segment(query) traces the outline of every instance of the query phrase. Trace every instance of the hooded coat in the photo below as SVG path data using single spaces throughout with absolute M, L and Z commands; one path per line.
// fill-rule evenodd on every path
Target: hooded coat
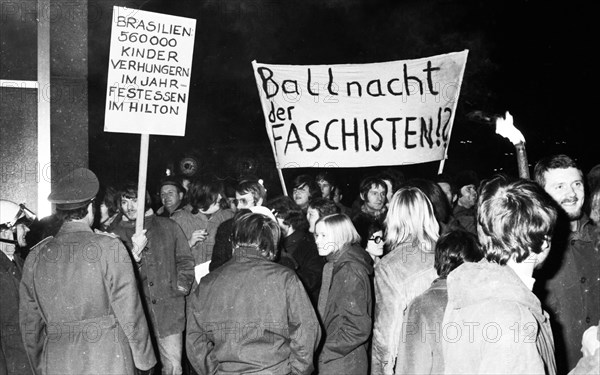
M 515 272 L 508 266 L 503 266 L 484 260 L 477 263 L 465 263 L 451 272 L 447 279 L 448 303 L 444 317 L 442 335 L 442 344 L 446 374 L 556 374 L 553 338 L 548 316 L 543 310 L 540 302 Z

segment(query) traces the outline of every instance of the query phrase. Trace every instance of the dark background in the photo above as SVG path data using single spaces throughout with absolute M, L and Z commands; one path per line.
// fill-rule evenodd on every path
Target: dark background
M 197 19 L 191 89 L 185 137 L 151 136 L 148 178 L 148 186 L 151 190 L 168 167 L 177 173 L 180 159 L 190 157 L 199 162 L 199 174 L 214 174 L 224 180 L 250 175 L 264 179 L 272 197 L 281 193 L 251 65 L 252 60 L 276 64 L 318 64 L 365 63 L 417 58 L 470 49 L 445 170 L 452 173 L 462 169 L 473 169 L 483 178 L 500 171 L 518 175 L 514 145 L 494 133 L 494 128 L 470 121 L 466 115 L 475 109 L 498 115 L 510 110 L 525 138 L 530 165 L 549 153 L 566 153 L 578 160 L 585 174 L 598 160 L 595 145 L 596 127 L 592 98 L 592 74 L 596 69 L 590 56 L 595 17 L 590 5 L 562 2 L 560 6 L 541 1 L 468 1 L 446 0 L 412 1 L 357 0 L 283 1 L 258 0 L 218 1 L 89 1 L 89 108 L 90 166 L 107 185 L 128 178 L 137 179 L 140 136 L 103 132 L 112 6 L 116 5 Z M 437 163 L 398 167 L 406 176 L 433 177 L 437 171 Z M 350 189 L 362 175 L 377 172 L 381 167 L 337 170 Z M 283 172 L 288 185 L 301 172 L 317 173 L 310 169 L 288 169 Z

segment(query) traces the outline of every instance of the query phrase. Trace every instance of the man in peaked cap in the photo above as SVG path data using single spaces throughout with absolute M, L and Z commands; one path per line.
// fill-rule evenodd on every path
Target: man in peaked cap
M 62 177 L 55 185 L 48 199 L 56 205 L 57 214 L 64 221 L 56 236 L 45 239 L 32 249 L 25 262 L 20 289 L 20 309 L 19 313 L 23 340 L 29 361 L 36 374 L 97 374 L 101 373 L 122 374 L 134 374 L 137 368 L 144 371 L 149 370 L 155 365 L 156 361 L 129 254 L 121 242 L 110 235 L 94 233 L 91 229 L 94 215 L 92 202 L 99 188 L 98 179 L 92 171 L 80 167 Z

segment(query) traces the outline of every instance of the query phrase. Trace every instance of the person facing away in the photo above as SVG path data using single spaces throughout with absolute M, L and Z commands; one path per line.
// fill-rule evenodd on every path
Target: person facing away
M 436 244 L 435 253 L 435 267 L 438 277 L 425 292 L 413 299 L 406 310 L 402 330 L 402 334 L 397 357 L 396 374 L 444 374 L 444 361 L 442 351 L 442 323 L 448 299 L 446 279 L 451 272 L 465 262 L 477 262 L 483 257 L 475 235 L 464 230 L 454 230 L 440 236 Z
M 318 301 L 318 311 L 324 330 L 324 339 L 318 358 L 318 371 L 319 375 L 358 374 L 368 374 L 368 349 L 372 326 L 372 279 L 373 271 L 371 258 L 360 245 L 360 238 L 349 217 L 343 214 L 334 214 L 318 219 L 315 229 L 315 239 L 320 255 L 327 258 L 327 263 L 324 268 L 322 286 Z
M 446 374 L 556 374 L 553 338 L 548 315 L 544 311 L 539 300 L 531 291 L 535 280 L 532 276 L 535 269 L 542 264 L 548 255 L 557 216 L 552 199 L 534 182 L 522 179 L 513 181 L 501 176 L 492 179 L 483 185 L 478 203 L 478 237 L 484 256 L 480 262 L 463 264 L 450 273 L 447 280 L 448 302 L 443 320 L 444 336 L 442 343 Z
M 386 244 L 390 250 L 375 266 L 374 288 L 375 294 L 375 315 L 372 351 L 372 374 L 390 374 L 394 373 L 401 333 L 404 312 L 413 298 L 425 291 L 437 276 L 434 266 L 435 244 L 439 236 L 439 225 L 435 218 L 434 210 L 427 196 L 417 187 L 402 187 L 394 194 L 386 218 Z
M 319 254 L 314 240 L 314 236 L 308 232 L 308 223 L 306 216 L 290 197 L 285 196 L 281 196 L 273 199 L 267 203 L 267 207 L 273 212 L 282 232 L 282 239 L 281 244 L 282 250 L 278 261 L 283 264 L 285 257 L 290 257 L 297 267 L 295 268 L 298 276 L 304 285 L 311 300 L 315 306 L 319 295 L 321 284 L 324 260 Z
M 86 168 L 77 168 L 59 179 L 48 198 L 50 202 L 55 203 L 57 212 L 63 223 L 55 237 L 48 237 L 33 248 L 25 262 L 20 289 L 19 315 L 23 341 L 30 362 L 35 374 L 135 374 L 137 369 L 146 371 L 152 369 L 156 363 L 148 326 L 137 287 L 129 254 L 119 239 L 109 234 L 94 233 L 91 228 L 94 220 L 93 199 L 98 191 L 99 183 L 94 173 Z
M 182 353 L 183 338 L 182 333 L 185 327 L 185 297 L 189 292 L 194 281 L 194 262 L 187 240 L 180 227 L 171 219 L 154 215 L 153 211 L 150 207 L 150 196 L 146 192 L 146 198 L 143 228 L 142 233 L 135 233 L 139 203 L 137 183 L 127 183 L 119 193 L 123 219 L 112 231 L 119 236 L 129 250 L 134 261 L 137 279 L 140 290 L 151 325 L 152 333 L 158 349 L 162 374 L 182 374 Z
M 234 256 L 228 262 L 201 279 L 199 287 L 189 296 L 186 336 L 186 351 L 191 364 L 199 374 L 242 374 L 250 373 L 273 374 L 311 374 L 313 369 L 313 355 L 320 339 L 321 333 L 316 315 L 302 284 L 293 271 L 286 267 L 273 262 L 276 256 L 280 233 L 279 225 L 267 216 L 257 213 L 247 213 L 235 218 L 232 233 Z
M 241 180 L 235 188 L 235 193 L 236 211 L 247 209 L 254 207 L 261 207 L 266 200 L 267 195 L 265 187 L 258 180 Z M 218 227 L 215 237 L 215 243 L 211 257 L 211 262 L 208 270 L 212 271 L 226 263 L 232 256 L 231 234 L 234 217 L 224 220 Z
M 594 246 L 598 237 L 597 227 L 583 211 L 585 192 L 582 172 L 573 159 L 565 155 L 554 155 L 539 160 L 534 169 L 535 181 L 550 195 L 559 207 L 559 218 L 550 256 L 544 267 L 536 272 L 536 277 L 541 280 L 536 285 L 535 291 L 550 314 L 556 346 L 556 355 L 559 373 L 566 373 L 575 366 L 580 356 L 580 341 L 584 331 L 600 320 L 600 254 Z

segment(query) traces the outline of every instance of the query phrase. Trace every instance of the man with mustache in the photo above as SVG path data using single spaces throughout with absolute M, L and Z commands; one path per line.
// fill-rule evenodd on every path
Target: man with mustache
M 583 212 L 585 196 L 583 174 L 573 159 L 565 155 L 554 155 L 540 160 L 536 165 L 534 171 L 535 179 L 563 210 L 563 225 L 557 225 L 551 252 L 547 263 L 540 271 L 539 279 L 545 280 L 536 286 L 536 292 L 551 314 L 552 327 L 555 339 L 558 373 L 566 373 L 575 366 L 580 356 L 580 346 L 581 338 L 585 330 L 595 324 L 600 318 L 600 255 L 594 245 L 597 240 L 597 228 Z

